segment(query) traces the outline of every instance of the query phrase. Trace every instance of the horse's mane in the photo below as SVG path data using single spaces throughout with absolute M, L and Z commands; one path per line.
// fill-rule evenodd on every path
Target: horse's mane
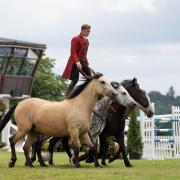
M 130 80 L 131 79 L 127 79 L 125 80 L 124 80 L 120 83 L 123 84 L 127 84 Z
M 133 83 L 132 79 L 125 79 L 127 80 L 123 80 L 121 83 L 122 85 L 126 85 L 131 83 L 132 84 Z
M 71 92 L 69 96 L 67 96 L 67 99 L 71 99 L 79 95 L 85 88 L 93 79 L 97 79 L 102 76 L 104 75 L 100 73 L 97 74 L 93 75 L 95 76 L 91 76 L 87 78 L 88 77 L 83 77 L 82 80 L 83 81 L 85 82 L 75 87 L 73 91 Z

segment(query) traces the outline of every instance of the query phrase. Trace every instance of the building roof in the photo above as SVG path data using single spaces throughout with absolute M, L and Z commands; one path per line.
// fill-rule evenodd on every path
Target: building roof
M 34 48 L 42 49 L 46 49 L 46 45 L 44 44 L 35 43 L 31 42 L 16 40 L 12 39 L 2 38 L 0 36 L 0 45 L 5 45 L 16 46 L 20 46 Z

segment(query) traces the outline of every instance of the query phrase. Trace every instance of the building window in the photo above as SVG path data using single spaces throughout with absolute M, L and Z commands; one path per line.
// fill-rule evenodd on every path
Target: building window
M 26 59 L 23 64 L 22 69 L 20 74 L 26 76 L 31 76 L 33 69 L 37 60 L 31 59 Z
M 27 53 L 27 49 L 19 48 L 14 48 L 14 57 L 26 57 Z
M 11 48 L 0 47 L 0 56 L 6 56 L 7 57 L 11 55 Z
M 38 58 L 41 52 L 41 50 L 37 49 L 32 49 L 32 50 L 37 56 Z
M 0 57 L 0 75 L 3 74 L 4 74 L 6 66 L 8 59 L 9 58 Z
M 6 74 L 13 75 L 18 75 L 22 61 L 24 59 L 20 58 L 11 58 L 8 64 L 8 66 Z

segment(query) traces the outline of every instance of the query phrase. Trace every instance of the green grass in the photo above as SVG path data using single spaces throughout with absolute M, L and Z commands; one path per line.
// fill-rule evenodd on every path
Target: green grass
M 68 159 L 65 153 L 54 153 L 54 159 L 56 166 L 52 167 L 40 168 L 38 162 L 34 163 L 35 167 L 34 168 L 24 167 L 24 157 L 23 153 L 18 153 L 17 156 L 18 159 L 14 168 L 8 168 L 8 164 L 10 157 L 10 153 L 6 152 L 0 152 L 0 180 L 28 180 L 26 179 L 34 180 L 38 179 L 47 180 L 61 180 L 67 179 L 69 180 L 74 179 L 78 180 L 85 179 L 90 180 L 88 179 L 104 180 L 108 179 L 111 180 L 118 179 L 116 180 L 123 179 L 129 179 L 127 180 L 133 179 L 137 180 L 156 179 L 180 179 L 180 160 L 160 160 L 154 161 L 142 160 L 130 161 L 135 166 L 132 168 L 126 168 L 124 165 L 122 160 L 118 160 L 103 168 L 94 168 L 92 164 L 81 163 L 81 168 L 78 169 L 69 165 Z

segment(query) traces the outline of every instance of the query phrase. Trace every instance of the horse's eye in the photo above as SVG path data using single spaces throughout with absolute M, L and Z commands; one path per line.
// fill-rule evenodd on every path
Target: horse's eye
M 101 84 L 105 84 L 105 81 L 100 81 Z
M 123 95 L 126 95 L 126 92 L 122 92 Z

